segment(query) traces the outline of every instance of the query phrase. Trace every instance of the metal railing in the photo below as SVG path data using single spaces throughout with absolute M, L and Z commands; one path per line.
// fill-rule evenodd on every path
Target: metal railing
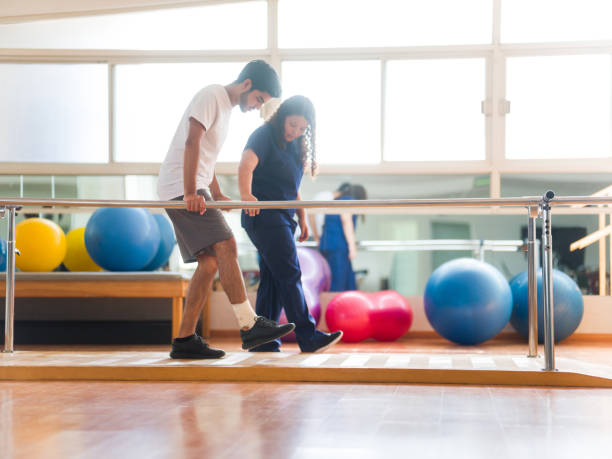
M 553 191 L 548 191 L 541 197 L 499 198 L 483 198 L 399 200 L 285 201 L 267 201 L 253 202 L 237 201 L 207 202 L 206 207 L 224 210 L 233 209 L 286 209 L 299 208 L 358 209 L 370 207 L 395 208 L 424 207 L 489 207 L 510 206 L 527 208 L 528 217 L 528 244 L 529 310 L 529 357 L 538 356 L 537 333 L 537 310 L 536 249 L 535 231 L 537 218 L 542 217 L 542 256 L 544 301 L 545 371 L 555 371 L 554 338 L 551 217 L 552 207 L 562 205 L 593 205 L 612 204 L 612 197 L 554 197 Z M 16 252 L 15 233 L 15 223 L 16 213 L 19 208 L 27 206 L 82 207 L 125 207 L 150 208 L 184 208 L 184 203 L 175 201 L 149 201 L 61 199 L 7 198 L 0 198 L 0 218 L 8 214 L 7 264 L 6 279 L 5 328 L 5 343 L 3 352 L 13 352 L 14 317 L 15 257 Z

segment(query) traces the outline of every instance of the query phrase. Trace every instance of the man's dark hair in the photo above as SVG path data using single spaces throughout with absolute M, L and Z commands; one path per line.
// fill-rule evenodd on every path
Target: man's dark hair
M 247 79 L 250 79 L 252 83 L 251 90 L 257 90 L 268 93 L 271 97 L 278 98 L 281 96 L 281 85 L 277 72 L 268 63 L 262 60 L 253 60 L 244 67 L 237 78 L 233 83 L 241 83 Z

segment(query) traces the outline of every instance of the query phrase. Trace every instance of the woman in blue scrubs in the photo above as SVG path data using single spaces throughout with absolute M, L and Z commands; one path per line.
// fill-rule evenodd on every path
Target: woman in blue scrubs
M 319 243 L 319 250 L 329 263 L 331 274 L 331 284 L 330 291 L 344 291 L 357 289 L 355 275 L 351 264 L 357 253 L 355 235 L 357 216 L 346 214 L 327 214 L 325 217 L 321 237 Z M 355 184 L 343 184 L 334 194 L 334 200 L 362 200 L 367 199 L 365 187 Z
M 256 313 L 278 321 L 283 307 L 288 320 L 296 325 L 295 331 L 301 352 L 321 352 L 340 340 L 343 332 L 325 333 L 315 328 L 315 321 L 308 311 L 301 282 L 301 274 L 294 237 L 295 229 L 300 226 L 299 242 L 309 238 L 304 209 L 244 209 L 240 223 L 259 252 L 260 283 L 257 294 Z M 303 96 L 294 96 L 283 102 L 275 113 L 265 124 L 254 131 L 249 138 L 241 159 L 238 176 L 241 201 L 277 201 L 300 200 L 299 188 L 306 165 L 310 159 L 312 173 L 316 169 L 315 152 L 315 135 L 316 127 L 314 107 L 309 99 Z M 275 352 L 280 350 L 280 339 L 251 350 Z M 293 220 L 296 213 L 298 221 Z

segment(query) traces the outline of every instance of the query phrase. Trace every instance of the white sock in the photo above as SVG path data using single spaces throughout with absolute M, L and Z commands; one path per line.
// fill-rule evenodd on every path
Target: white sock
M 233 309 L 239 324 L 240 329 L 248 328 L 249 329 L 253 327 L 257 316 L 252 308 L 250 303 L 248 299 L 245 302 L 237 304 L 232 304 Z

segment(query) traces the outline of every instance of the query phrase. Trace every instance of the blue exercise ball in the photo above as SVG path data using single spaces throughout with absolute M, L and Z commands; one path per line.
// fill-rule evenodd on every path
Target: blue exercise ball
M 507 280 L 496 268 L 489 264 L 469 258 L 461 258 L 444 263 L 433 272 L 425 286 L 424 303 L 426 316 L 435 331 L 448 340 L 464 345 L 472 345 L 484 342 L 496 336 L 508 323 L 512 310 L 512 295 Z
M 573 279 L 561 271 L 553 270 L 553 300 L 554 334 L 555 342 L 560 341 L 570 336 L 578 327 L 583 317 L 584 307 L 582 293 Z M 510 285 L 513 298 L 513 308 L 510 323 L 523 337 L 528 338 L 528 271 L 520 273 L 510 280 Z M 544 343 L 543 300 L 543 291 L 542 270 L 540 269 L 537 274 L 538 341 Z
M 153 258 L 143 269 L 143 271 L 153 271 L 158 269 L 166 264 L 173 250 L 176 240 L 172 224 L 170 222 L 163 214 L 152 214 L 159 227 L 161 239 L 156 255 Z
M 97 264 L 108 271 L 139 271 L 150 262 L 156 254 L 160 244 L 160 233 L 159 226 L 151 214 L 146 209 L 128 208 L 102 208 L 93 213 L 86 226 L 85 235 L 85 245 L 88 253 Z
M 5 240 L 1 239 L 0 240 L 0 272 L 4 272 L 6 271 L 7 249 L 7 244 Z

